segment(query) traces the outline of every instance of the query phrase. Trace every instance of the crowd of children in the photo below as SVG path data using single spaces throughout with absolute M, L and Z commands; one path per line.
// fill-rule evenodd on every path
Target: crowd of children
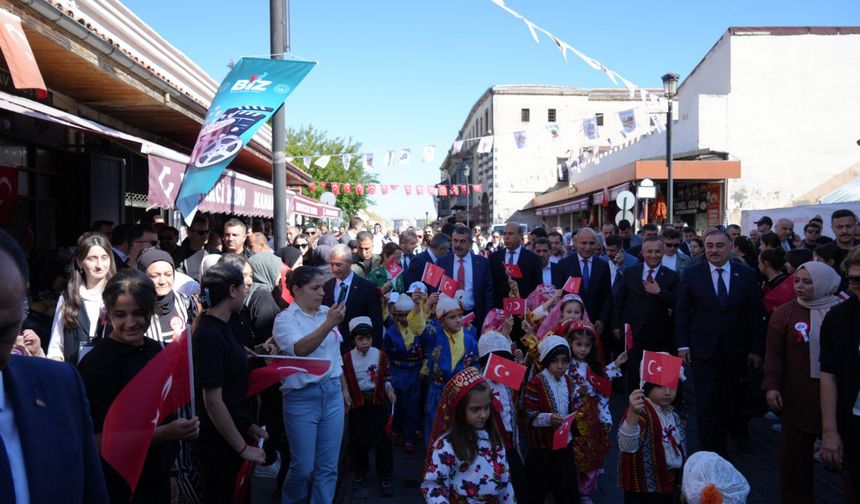
M 684 415 L 677 392 L 679 376 L 674 387 L 644 382 L 629 395 L 629 406 L 620 419 L 612 419 L 609 407 L 613 379 L 620 377 L 628 356 L 626 350 L 606 365 L 597 335 L 579 296 L 544 287 L 529 297 L 525 316 L 508 316 L 501 310 L 490 311 L 481 329 L 464 322 L 464 311 L 458 295 L 428 294 L 425 285 L 416 281 L 406 292 L 389 300 L 382 351 L 371 346 L 369 318 L 359 317 L 348 324 L 356 347 L 344 356 L 345 377 L 352 405 L 349 415 L 350 451 L 355 483 L 362 483 L 368 471 L 368 453 L 375 448 L 376 470 L 384 489 L 391 486 L 392 444 L 402 444 L 405 453 L 426 450 L 421 491 L 427 502 L 514 502 L 543 503 L 549 493 L 557 503 L 590 503 L 603 469 L 614 421 L 619 421 L 618 444 L 621 453 L 618 480 L 625 493 L 625 502 L 679 502 L 683 492 L 686 502 L 715 502 L 707 496 L 719 494 L 722 502 L 741 502 L 713 482 L 687 496 L 680 485 L 687 458 Z M 517 384 L 494 378 L 500 365 L 506 370 L 520 367 L 525 373 Z M 510 336 L 515 326 L 524 334 L 515 344 Z

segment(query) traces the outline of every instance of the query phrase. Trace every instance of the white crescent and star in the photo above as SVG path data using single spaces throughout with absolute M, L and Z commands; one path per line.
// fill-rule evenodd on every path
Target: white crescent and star
M 656 361 L 652 359 L 648 361 L 647 366 L 646 366 L 648 374 L 655 374 L 655 371 L 652 371 L 652 367 L 651 369 L 652 364 L 656 364 Z M 659 366 L 657 366 L 657 372 L 661 371 L 663 369 Z
M 502 364 L 498 364 L 493 368 L 493 372 L 496 376 L 510 376 L 510 372 L 508 370 L 504 369 L 504 365 Z M 501 367 L 504 371 L 504 375 L 499 370 Z

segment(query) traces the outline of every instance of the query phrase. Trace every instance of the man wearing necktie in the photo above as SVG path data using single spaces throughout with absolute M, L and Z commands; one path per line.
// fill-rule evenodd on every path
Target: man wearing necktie
M 490 265 L 489 260 L 471 252 L 472 237 L 469 228 L 462 226 L 457 226 L 452 233 L 452 252 L 438 259 L 437 265 L 443 268 L 446 274 L 457 282 L 458 290 L 463 290 L 464 313 L 475 312 L 475 320 L 473 327 L 482 328 L 483 321 L 491 307 L 493 291 L 493 281 L 490 271 Z
M 490 259 L 490 267 L 492 272 L 493 294 L 493 306 L 497 308 L 503 308 L 503 299 L 510 296 L 509 277 L 503 265 L 507 264 L 514 264 L 518 265 L 522 274 L 522 278 L 512 279 L 517 283 L 520 297 L 525 298 L 542 282 L 542 267 L 540 257 L 523 247 L 523 232 L 519 223 L 510 222 L 505 225 L 503 233 L 504 248 L 491 254 Z
M 609 325 L 610 321 L 611 299 L 611 287 L 610 270 L 607 262 L 595 255 L 597 248 L 597 233 L 590 228 L 580 228 L 574 236 L 574 243 L 575 253 L 559 261 L 557 268 L 558 272 L 555 282 L 556 288 L 562 288 L 564 284 L 571 276 L 581 278 L 581 282 L 579 295 L 583 298 L 586 311 L 591 321 L 595 323 L 595 327 L 598 337 L 603 333 L 603 329 Z M 608 350 L 612 345 L 604 345 L 604 349 Z M 604 343 L 608 342 L 604 336 Z
M 675 313 L 675 329 L 678 352 L 687 364 L 691 364 L 694 381 L 700 449 L 725 454 L 727 438 L 730 432 L 741 440 L 748 436 L 737 405 L 743 402 L 744 390 L 740 384 L 747 367 L 759 368 L 764 349 L 763 307 L 757 284 L 757 272 L 747 266 L 729 261 L 731 246 L 730 238 L 725 232 L 715 229 L 705 235 L 705 262 L 687 268 L 681 278 Z
M 373 323 L 373 347 L 381 348 L 383 328 L 381 297 L 375 284 L 356 275 L 352 268 L 352 252 L 347 245 L 339 244 L 332 248 L 330 259 L 330 266 L 333 277 L 326 282 L 323 287 L 323 304 L 330 307 L 336 304 L 346 304 L 346 312 L 344 321 L 337 327 L 343 339 L 341 346 L 342 353 L 351 350 L 354 345 L 349 336 L 348 321 L 360 316 L 368 316 Z
M 405 272 L 407 272 L 411 263 L 414 258 L 414 252 L 418 244 L 418 238 L 416 232 L 412 228 L 401 233 L 399 239 L 399 244 L 402 252 L 401 257 L 401 266 Z

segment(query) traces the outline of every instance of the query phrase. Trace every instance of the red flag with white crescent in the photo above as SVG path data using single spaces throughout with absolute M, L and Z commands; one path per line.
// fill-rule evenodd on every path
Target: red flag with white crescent
M 330 360 L 292 356 L 261 356 L 265 358 L 271 358 L 272 362 L 266 366 L 252 370 L 249 376 L 247 395 L 249 397 L 254 395 L 283 379 L 296 373 L 306 373 L 318 376 L 326 375 L 331 365 Z
M 652 383 L 656 385 L 672 388 L 677 388 L 682 364 L 682 358 L 659 352 L 643 351 L 642 363 L 641 380 L 644 382 Z
M 519 390 L 522 384 L 527 368 L 515 362 L 491 353 L 484 369 L 484 377 L 495 382 L 505 385 L 514 390 Z
M 508 297 L 503 299 L 503 308 L 505 316 L 518 315 L 525 316 L 525 300 L 521 298 L 513 297 Z

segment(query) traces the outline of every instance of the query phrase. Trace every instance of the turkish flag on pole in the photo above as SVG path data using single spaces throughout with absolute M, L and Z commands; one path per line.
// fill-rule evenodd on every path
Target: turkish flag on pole
M 457 282 L 452 278 L 448 276 L 443 274 L 442 280 L 439 284 L 439 291 L 449 297 L 454 298 L 457 290 Z
M 570 414 L 565 419 L 558 429 L 555 430 L 553 436 L 553 450 L 563 449 L 567 447 L 571 428 L 575 415 L 576 414 Z
M 111 405 L 106 416 L 102 433 L 101 455 L 122 477 L 134 492 L 150 446 L 154 431 L 169 415 L 192 400 L 191 390 L 193 386 L 191 380 L 188 335 L 187 328 L 181 336 L 168 345 L 151 360 L 124 387 Z
M 471 312 L 463 317 L 462 321 L 464 326 L 469 326 L 476 319 L 476 315 L 475 312 Z
M 491 353 L 484 369 L 483 377 L 507 386 L 515 390 L 519 390 L 522 384 L 527 368 L 524 366 L 512 361 Z
M 434 288 L 438 288 L 440 283 L 445 275 L 444 269 L 429 262 L 427 262 L 422 277 L 422 281 L 429 286 Z
M 392 257 L 388 261 L 386 266 L 386 270 L 389 274 L 393 282 L 403 271 L 403 269 L 400 265 L 397 259 L 396 255 L 392 255 Z
M 265 359 L 273 359 L 271 363 L 264 367 L 255 369 L 250 372 L 248 385 L 247 396 L 250 397 L 269 387 L 284 378 L 297 373 L 306 373 L 321 376 L 328 372 L 331 364 L 329 360 L 294 356 L 280 356 L 260 355 Z
M 570 276 L 564 285 L 563 288 L 564 291 L 572 294 L 579 294 L 582 279 L 580 277 Z
M 624 324 L 625 342 L 625 351 L 629 351 L 633 346 L 633 341 L 632 328 L 630 324 L 626 323 Z
M 504 267 L 507 273 L 511 278 L 518 279 L 523 277 L 521 270 L 518 264 L 509 264 L 505 263 Z
M 609 397 L 612 391 L 612 385 L 610 380 L 606 377 L 601 376 L 594 372 L 588 367 L 586 378 L 593 388 L 596 391 L 602 395 Z
M 672 388 L 677 388 L 682 362 L 681 358 L 661 352 L 644 351 L 642 360 L 641 381 L 652 383 L 656 385 Z
M 503 308 L 505 316 L 518 315 L 525 316 L 525 300 L 521 298 L 513 297 L 508 297 L 503 299 Z
M 256 463 L 246 460 L 244 460 L 237 474 L 234 489 L 234 504 L 242 504 L 248 501 L 247 495 L 250 488 L 250 483 L 253 477 L 253 474 Z M 263 443 L 263 439 L 259 439 L 258 444 L 258 448 L 262 448 Z

